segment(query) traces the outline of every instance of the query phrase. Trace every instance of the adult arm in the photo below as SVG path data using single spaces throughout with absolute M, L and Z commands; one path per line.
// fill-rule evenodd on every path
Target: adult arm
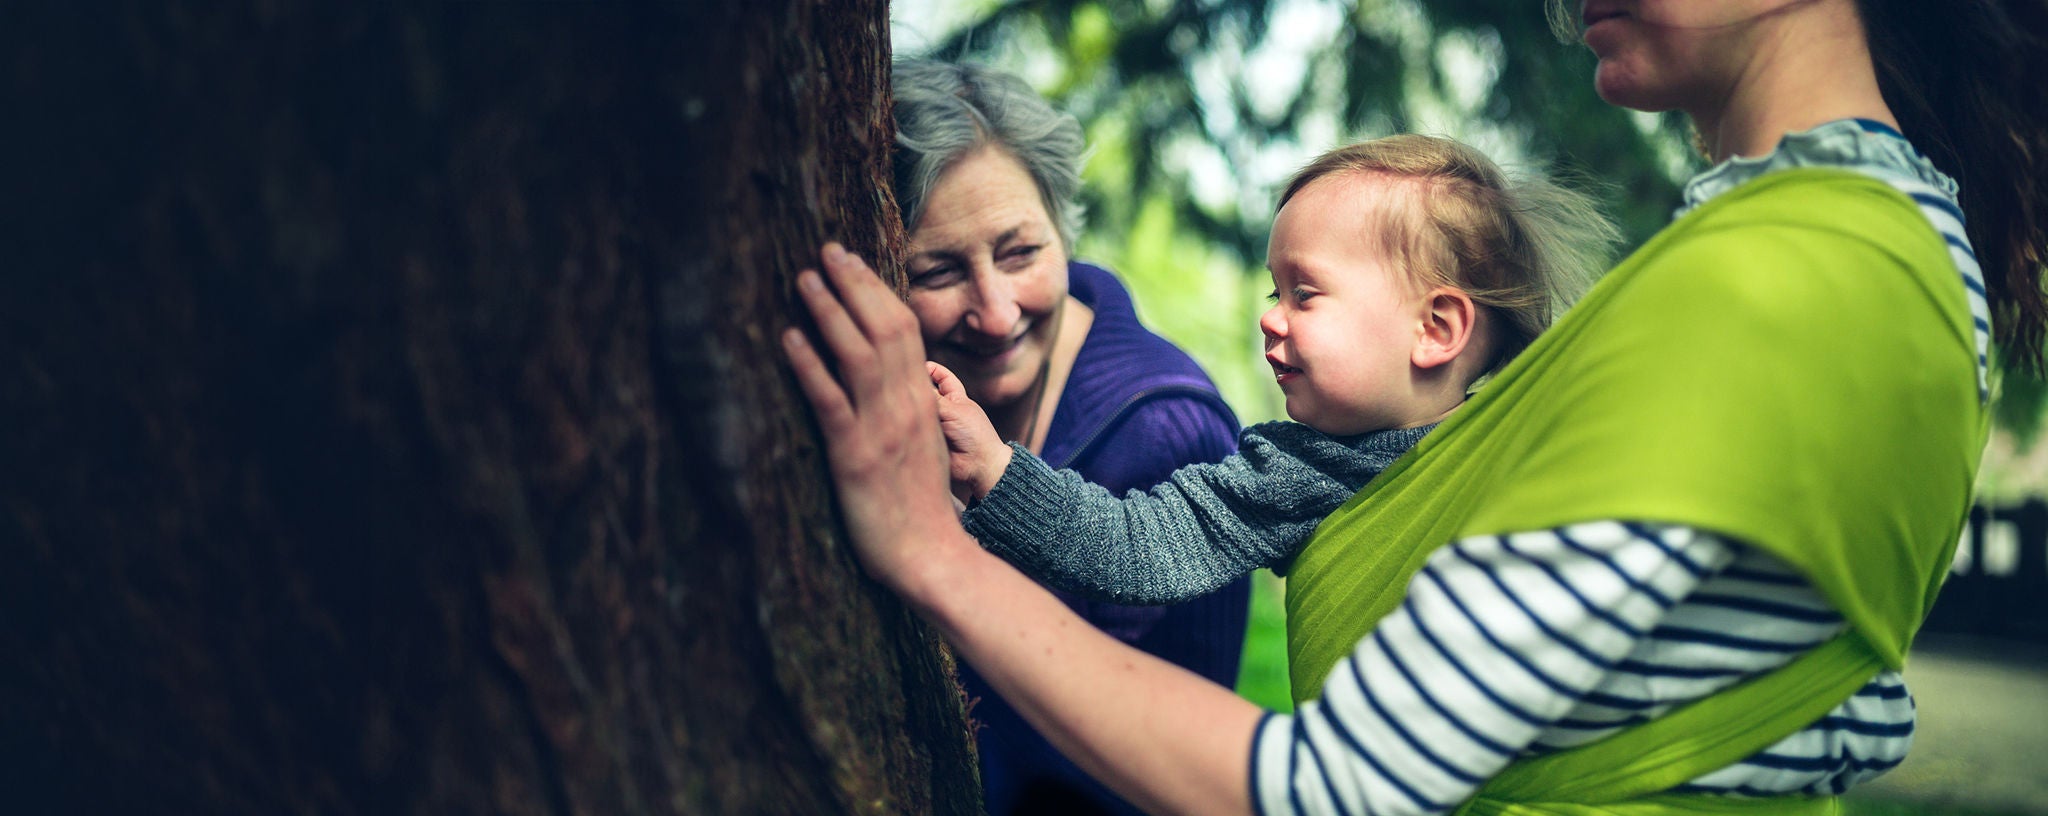
M 814 272 L 799 276 L 799 288 L 840 371 L 836 379 L 815 348 L 793 329 L 784 336 L 786 350 L 822 427 L 844 517 L 862 565 L 941 629 L 962 655 L 1047 738 L 1089 772 L 1127 798 L 1155 812 L 1244 813 L 1250 809 L 1245 770 L 1258 708 L 1216 685 L 1095 631 L 1027 577 L 976 545 L 959 526 L 950 504 L 946 450 L 936 422 L 936 396 L 923 365 L 923 350 L 914 318 L 859 260 L 830 244 L 824 256 L 836 296 Z
M 1248 812 L 1255 793 L 1264 812 L 1438 813 L 1455 806 L 1587 696 L 1683 598 L 1734 559 L 1738 546 L 1690 529 L 1604 522 L 1524 535 L 1468 538 L 1438 551 L 1410 583 L 1406 603 L 1382 621 L 1330 675 L 1321 698 L 1291 716 L 1267 715 L 1219 687 L 1094 631 L 1015 570 L 973 544 L 951 514 L 947 468 L 914 320 L 864 268 L 828 249 L 827 265 L 852 314 L 809 272 L 799 279 L 802 291 L 839 363 L 844 388 L 799 334 L 784 337 L 800 382 L 818 413 L 845 516 L 863 565 L 932 622 L 1036 728 L 1078 764 L 1131 800 L 1157 812 Z
M 1244 431 L 1239 452 L 1218 463 L 1183 467 L 1148 491 L 1132 490 L 1121 497 L 1069 470 L 1057 470 L 1017 447 L 999 481 L 963 518 L 967 530 L 986 547 L 1047 584 L 1098 599 L 1129 604 L 1171 604 L 1210 592 L 1258 568 L 1284 565 L 1321 520 L 1341 505 L 1385 465 L 1338 440 L 1296 423 L 1266 423 Z

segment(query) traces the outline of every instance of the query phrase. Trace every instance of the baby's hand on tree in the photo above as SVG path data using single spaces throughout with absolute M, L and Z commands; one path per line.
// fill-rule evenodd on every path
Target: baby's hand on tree
M 949 370 L 935 362 L 926 362 L 926 368 L 938 393 L 938 417 L 949 451 L 949 468 L 954 496 L 964 502 L 971 502 L 985 496 L 999 480 L 1011 460 L 1013 452 L 1002 440 L 981 408 L 967 395 L 964 384 Z

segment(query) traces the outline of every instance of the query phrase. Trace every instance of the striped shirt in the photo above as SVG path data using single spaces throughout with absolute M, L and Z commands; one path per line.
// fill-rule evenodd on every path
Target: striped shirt
M 1802 577 L 1772 555 L 1692 528 L 1607 521 L 1534 532 L 1460 540 L 1433 554 L 1409 585 L 1407 599 L 1327 675 L 1322 696 L 1291 715 L 1267 714 L 1253 736 L 1250 778 L 1254 807 L 1263 813 L 1428 814 L 1449 812 L 1515 759 L 1587 744 L 1783 665 L 1842 632 L 1847 624 Z M 1840 793 L 1899 764 L 1911 746 L 1914 702 L 1897 672 L 1884 671 L 1820 719 L 1748 758 L 1680 785 L 1674 791 L 1742 796 Z M 1879 178 L 1912 199 L 1948 244 L 1974 320 L 1980 398 L 1987 398 L 1989 319 L 1981 271 L 1967 238 L 1954 184 L 1891 129 L 1873 121 L 1843 120 L 1789 136 L 1771 156 L 1727 161 L 1687 184 L 1687 209 L 1768 171 L 1792 166 L 1842 166 Z
M 1598 522 L 1539 532 L 1465 539 L 1435 553 L 1409 585 L 1408 598 L 1330 672 L 1320 699 L 1306 703 L 1293 715 L 1267 715 L 1253 737 L 1253 797 L 1263 813 L 1431 814 L 1449 812 L 1514 759 L 1587 744 L 1779 666 L 1842 632 L 1846 624 L 1801 577 L 1769 554 L 1685 527 Z M 1742 762 L 1695 779 L 1681 790 L 1746 795 L 1840 792 L 1899 763 L 1911 743 L 1914 705 L 1897 673 L 1885 671 L 1822 719 Z
M 1965 228 L 1965 218 L 1957 200 L 1959 188 L 1955 181 L 1935 168 L 1902 134 L 1884 123 L 1864 119 L 1844 119 L 1785 136 L 1777 150 L 1762 157 L 1732 157 L 1688 181 L 1677 215 L 1682 215 L 1718 195 L 1766 173 L 1786 168 L 1822 166 L 1849 169 L 1885 182 L 1912 200 L 1947 244 L 1974 323 L 1974 348 L 1977 355 L 1980 399 L 1988 401 L 1988 357 L 1991 329 L 1987 292 L 1981 270 Z

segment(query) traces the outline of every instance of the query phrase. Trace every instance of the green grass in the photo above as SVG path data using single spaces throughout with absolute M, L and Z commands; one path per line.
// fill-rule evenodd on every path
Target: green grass
M 1853 794 L 1843 798 L 1843 811 L 1846 816 L 2024 816 L 2018 812 L 1979 809 L 1949 805 L 1926 804 L 1875 798 L 1863 798 Z
M 1236 689 L 1239 695 L 1269 710 L 1284 712 L 1292 712 L 1291 694 L 1287 664 L 1285 624 L 1284 580 L 1267 570 L 1260 570 L 1254 574 L 1250 613 Z

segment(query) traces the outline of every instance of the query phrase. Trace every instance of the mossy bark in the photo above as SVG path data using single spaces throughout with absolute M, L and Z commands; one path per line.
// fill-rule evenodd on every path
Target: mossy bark
M 899 282 L 903 234 L 888 188 L 887 26 L 884 0 L 700 0 L 681 4 L 443 3 L 414 8 L 131 0 L 110 4 L 28 4 L 0 29 L 0 80 L 12 100 L 7 292 L 0 300 L 0 655 L 0 774 L 4 811 L 201 813 L 958 813 L 979 811 L 978 785 L 949 660 L 930 630 L 858 571 L 839 535 L 814 429 L 772 340 L 793 318 L 790 280 L 827 237 L 843 240 Z

